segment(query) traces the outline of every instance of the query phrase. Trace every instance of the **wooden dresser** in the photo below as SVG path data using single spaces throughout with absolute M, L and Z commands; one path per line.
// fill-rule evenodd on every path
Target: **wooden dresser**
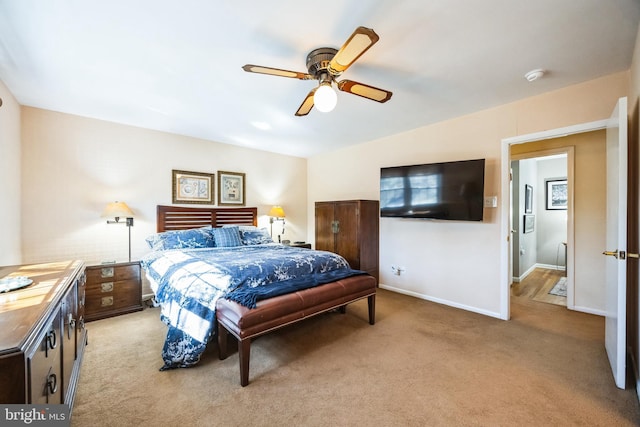
M 336 253 L 344 257 L 353 269 L 363 270 L 379 280 L 379 202 L 375 200 L 348 200 L 344 201 L 315 202 L 315 248 Z
M 86 267 L 87 280 L 86 291 L 87 295 L 86 308 L 86 320 L 90 321 L 123 314 L 143 310 L 140 262 L 125 262 L 90 266 Z
M 85 283 L 85 267 L 83 261 L 66 261 L 53 263 L 0 267 L 0 278 L 19 276 L 26 276 L 34 282 L 23 288 L 0 294 L 0 404 L 58 404 L 63 403 L 72 408 L 82 360 L 87 339 L 84 317 Z

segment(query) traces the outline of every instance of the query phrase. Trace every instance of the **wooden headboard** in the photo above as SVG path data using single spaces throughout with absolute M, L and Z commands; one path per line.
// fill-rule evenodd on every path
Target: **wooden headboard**
M 204 226 L 221 227 L 224 225 L 252 225 L 257 226 L 257 207 L 251 207 L 215 208 L 168 206 L 157 205 L 157 232 L 161 232 L 173 230 L 180 230 L 204 227 Z

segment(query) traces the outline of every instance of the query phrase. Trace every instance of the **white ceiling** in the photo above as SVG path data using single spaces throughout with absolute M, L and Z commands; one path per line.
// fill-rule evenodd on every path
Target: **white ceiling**
M 20 104 L 302 157 L 382 137 L 628 69 L 631 62 L 640 13 L 639 0 L 369 0 L 326 0 L 316 3 L 297 0 L 0 0 L 0 77 Z M 373 28 L 381 39 L 340 77 L 393 91 L 392 100 L 382 104 L 339 91 L 337 108 L 328 114 L 314 110 L 306 117 L 293 116 L 303 99 L 318 82 L 246 73 L 240 67 L 248 63 L 305 72 L 306 53 L 318 47 L 340 47 L 357 26 Z M 543 79 L 529 84 L 523 74 L 538 67 L 549 71 Z

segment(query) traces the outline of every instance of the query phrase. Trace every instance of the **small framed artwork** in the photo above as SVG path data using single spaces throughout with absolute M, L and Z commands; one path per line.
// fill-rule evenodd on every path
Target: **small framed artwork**
M 241 173 L 221 171 L 218 171 L 218 204 L 222 206 L 225 205 L 245 206 L 245 174 Z
M 535 215 L 529 215 L 525 214 L 524 216 L 523 223 L 523 229 L 525 234 L 533 232 L 535 228 Z
M 214 204 L 214 174 L 176 170 L 172 170 L 172 200 L 174 204 L 186 203 L 207 204 Z
M 527 214 L 531 214 L 533 213 L 532 209 L 533 201 L 533 188 L 531 185 L 525 184 L 525 213 Z
M 567 210 L 568 196 L 567 181 L 565 177 L 564 179 L 546 180 L 546 210 Z

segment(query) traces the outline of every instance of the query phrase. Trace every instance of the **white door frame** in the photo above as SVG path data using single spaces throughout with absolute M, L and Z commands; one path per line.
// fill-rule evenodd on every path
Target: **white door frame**
M 506 138 L 502 140 L 501 149 L 501 187 L 502 201 L 500 206 L 501 212 L 501 223 L 500 227 L 501 233 L 505 240 L 501 246 L 500 263 L 501 263 L 500 278 L 501 283 L 500 290 L 500 318 L 504 320 L 510 319 L 510 286 L 511 280 L 509 276 L 509 252 L 511 235 L 509 210 L 512 202 L 509 192 L 510 180 L 510 149 L 511 145 L 537 141 L 605 129 L 607 124 L 608 120 L 597 121 L 529 134 Z

